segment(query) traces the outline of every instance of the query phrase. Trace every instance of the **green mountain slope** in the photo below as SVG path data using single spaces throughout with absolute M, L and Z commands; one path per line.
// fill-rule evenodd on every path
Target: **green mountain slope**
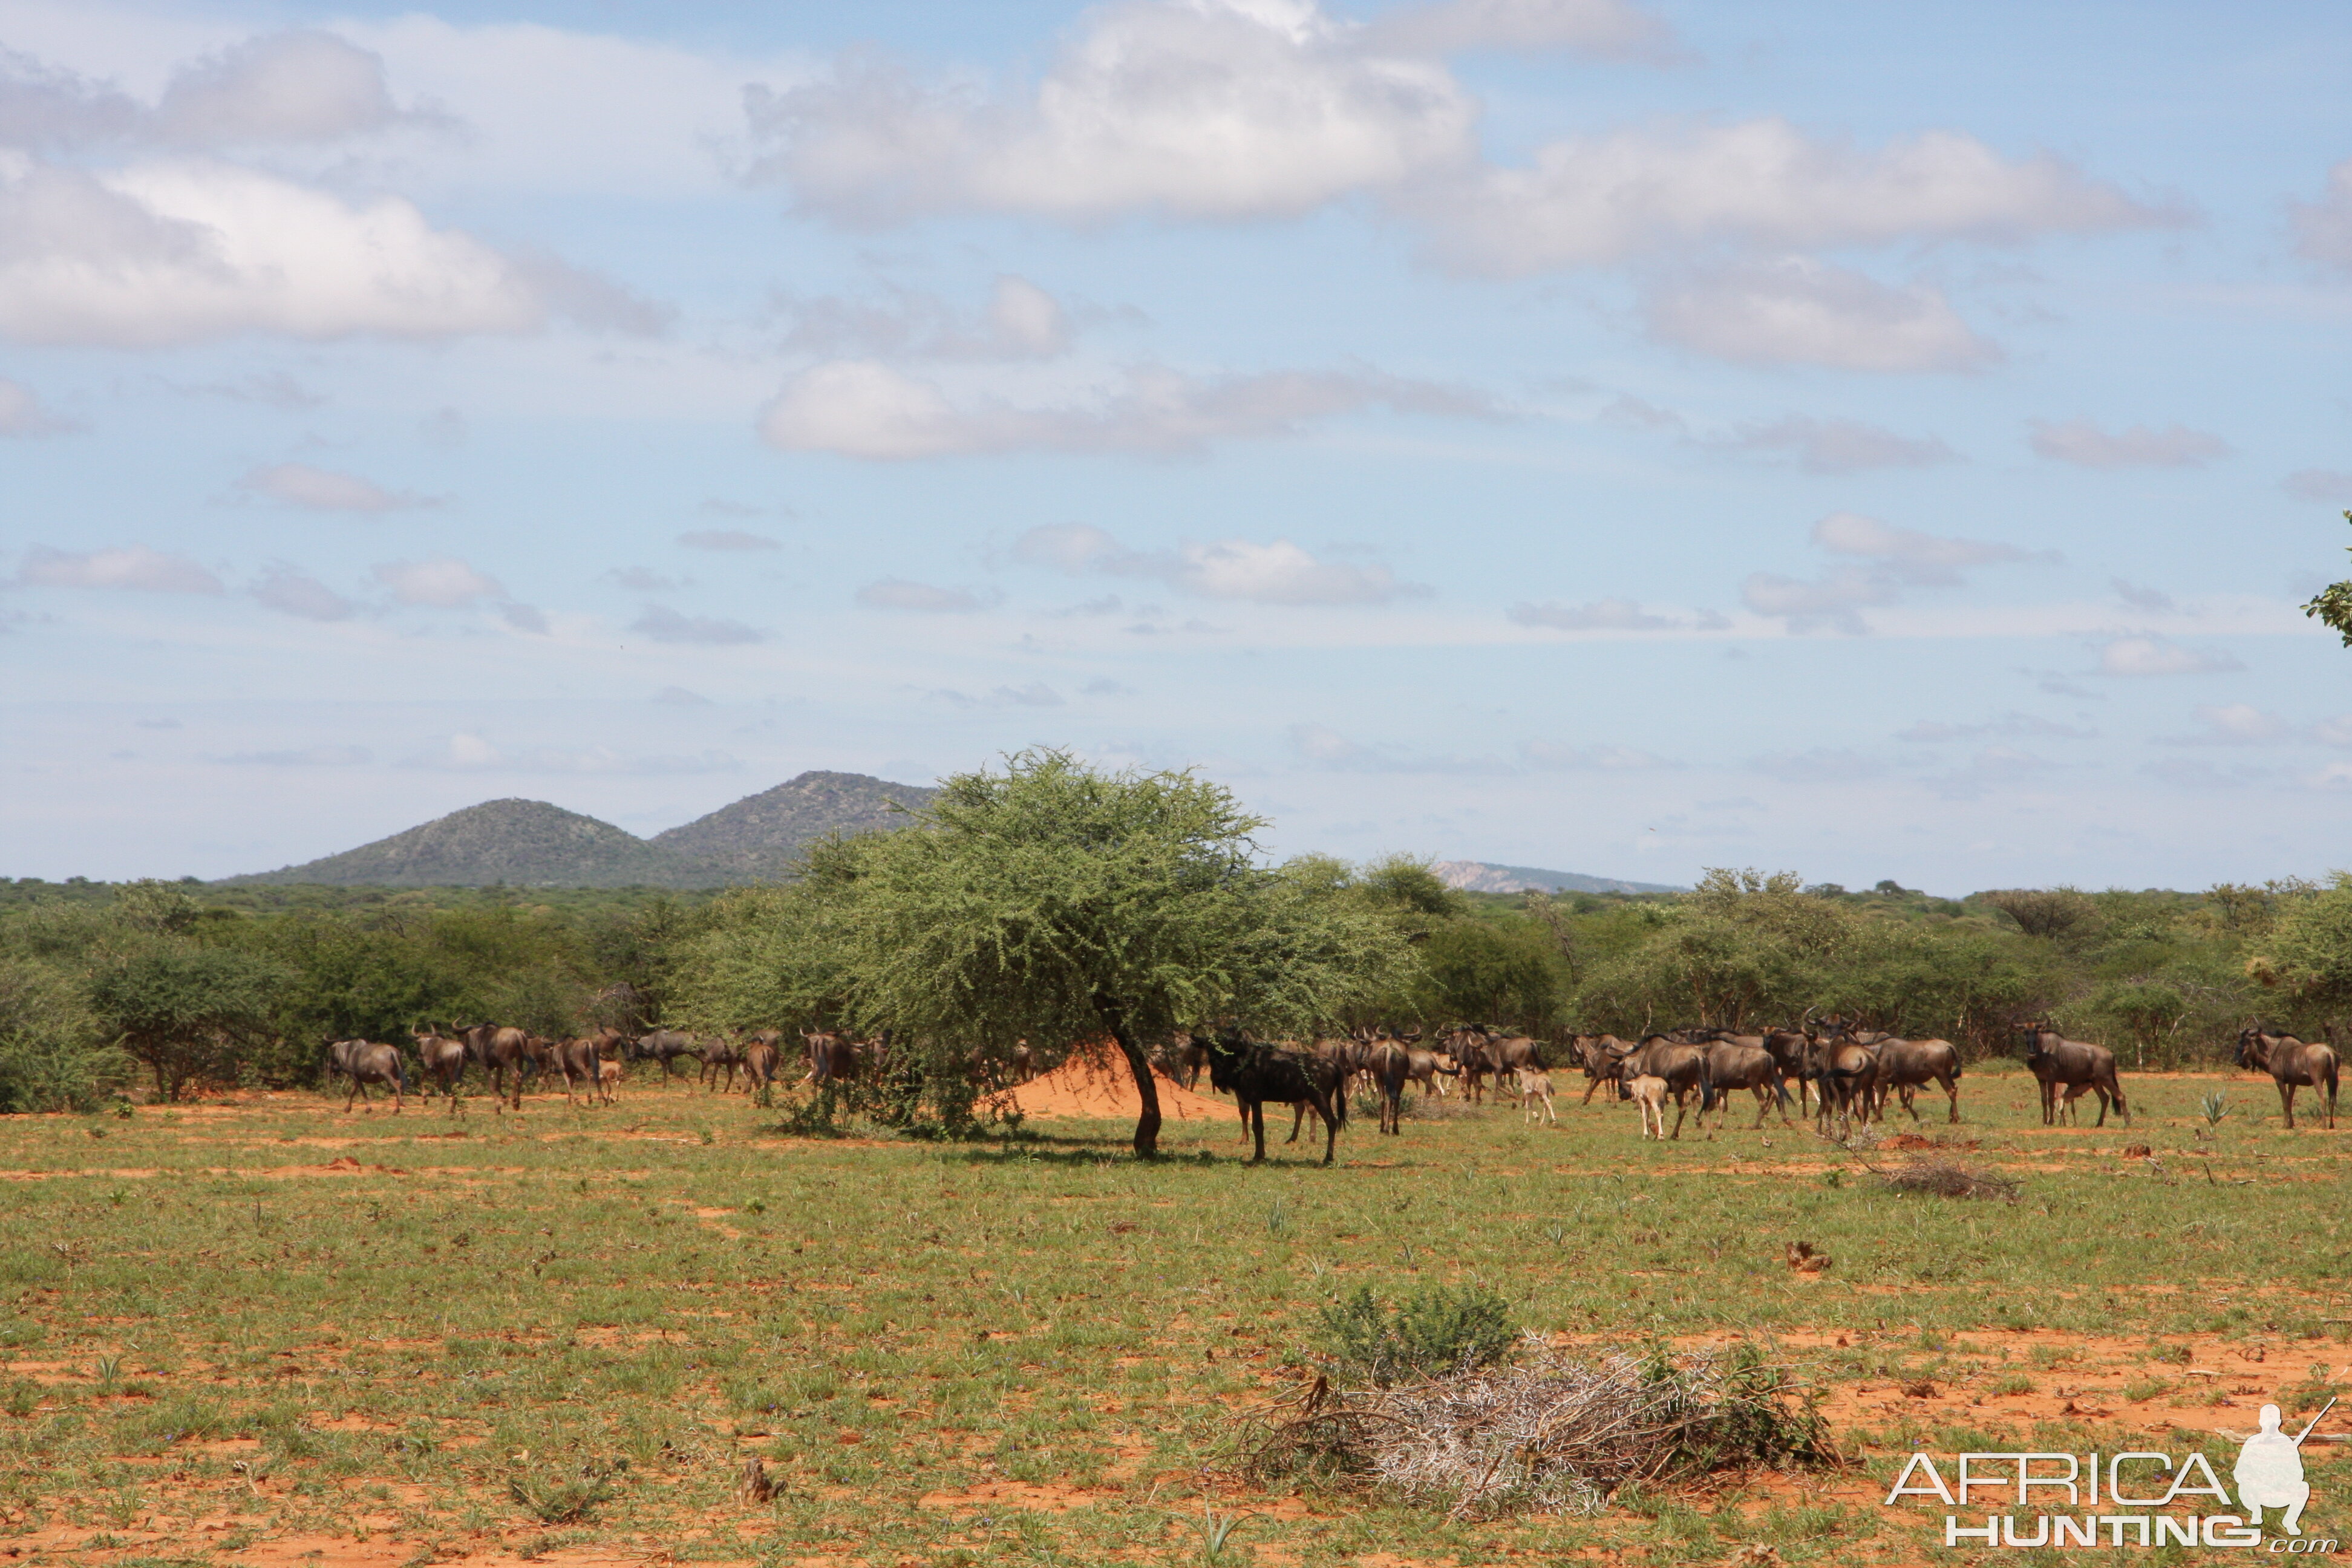
M 897 784 L 863 774 L 813 771 L 652 837 L 651 845 L 715 869 L 729 882 L 772 879 L 789 873 L 804 845 L 837 832 L 848 835 L 905 826 L 908 811 L 919 810 L 937 795 L 937 789 Z
M 719 884 L 728 879 L 667 849 L 656 847 L 613 825 L 542 802 L 509 798 L 474 805 L 358 848 L 275 871 L 225 879 L 228 885 L 367 885 L 396 887 L 515 885 L 519 886 L 702 888 Z

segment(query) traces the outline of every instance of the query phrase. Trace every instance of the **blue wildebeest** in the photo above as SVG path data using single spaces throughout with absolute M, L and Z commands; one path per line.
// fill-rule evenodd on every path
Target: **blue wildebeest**
M 2060 1090 L 2064 1090 L 2064 1108 L 2071 1116 L 2074 1101 L 2086 1092 L 2096 1092 L 2100 1102 L 2099 1126 L 2103 1126 L 2110 1105 L 2129 1123 L 2131 1116 L 2120 1086 L 2114 1052 L 2100 1045 L 2067 1039 L 2043 1021 L 2027 1023 L 2021 1030 L 2026 1044 L 2025 1064 L 2039 1082 L 2045 1126 L 2054 1124 L 2058 1114 Z
M 1705 1049 L 1673 1033 L 1646 1035 L 1638 1047 L 1620 1060 L 1618 1071 L 1629 1092 L 1635 1079 L 1651 1076 L 1664 1080 L 1675 1101 L 1678 1114 L 1671 1137 L 1676 1140 L 1688 1111 L 1687 1096 L 1701 1088 Z
M 1327 1128 L 1327 1149 L 1322 1163 L 1333 1163 L 1339 1120 L 1321 1082 L 1317 1064 L 1307 1055 L 1246 1039 L 1238 1030 L 1227 1030 L 1207 1047 L 1213 1088 L 1233 1093 L 1256 1142 L 1253 1164 L 1265 1159 L 1264 1104 L 1307 1104 L 1321 1117 Z
M 2294 1128 L 2294 1100 L 2298 1088 L 2313 1088 L 2316 1096 L 2324 1095 L 2326 1127 L 2335 1129 L 2339 1071 L 2338 1055 L 2331 1045 L 2308 1043 L 2293 1035 L 2263 1029 L 2258 1023 L 2240 1033 L 2237 1059 L 2241 1067 L 2271 1074 L 2281 1096 L 2286 1129 Z
M 1879 1060 L 1874 1089 L 1875 1116 L 1883 1121 L 1889 1091 L 1898 1094 L 1903 1108 L 1919 1121 L 1914 1101 L 1915 1091 L 1933 1082 L 1948 1094 L 1949 1123 L 1959 1122 L 1958 1084 L 1963 1069 L 1958 1049 L 1950 1041 L 1940 1038 L 1918 1039 L 1887 1037 L 1866 1046 Z
M 339 1074 L 349 1079 L 352 1086 L 346 1100 L 346 1112 L 351 1111 L 355 1098 L 365 1097 L 372 1100 L 368 1086 L 376 1083 L 389 1088 L 395 1095 L 395 1114 L 402 1109 L 407 1086 L 404 1060 L 395 1047 L 355 1038 L 332 1042 L 329 1047 L 329 1067 L 331 1077 Z
M 428 1084 L 436 1084 L 449 1101 L 448 1110 L 453 1114 L 460 1109 L 459 1090 L 467 1060 L 467 1047 L 462 1040 L 434 1032 L 411 1030 Z

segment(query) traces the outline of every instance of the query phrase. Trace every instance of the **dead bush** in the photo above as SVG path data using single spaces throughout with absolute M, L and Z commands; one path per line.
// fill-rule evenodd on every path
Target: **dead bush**
M 1886 1186 L 1897 1192 L 1929 1194 L 1945 1197 L 1994 1199 L 2014 1204 L 2021 1189 L 2016 1181 L 1943 1155 L 1916 1156 L 1896 1168 L 1875 1173 Z

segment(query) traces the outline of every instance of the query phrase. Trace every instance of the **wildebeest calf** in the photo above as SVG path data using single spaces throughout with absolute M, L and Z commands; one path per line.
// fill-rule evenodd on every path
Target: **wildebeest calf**
M 1553 1103 L 1553 1088 L 1548 1070 L 1522 1064 L 1517 1069 L 1518 1084 L 1523 1109 L 1523 1121 L 1539 1121 L 1538 1109 L 1556 1125 L 1559 1120 Z

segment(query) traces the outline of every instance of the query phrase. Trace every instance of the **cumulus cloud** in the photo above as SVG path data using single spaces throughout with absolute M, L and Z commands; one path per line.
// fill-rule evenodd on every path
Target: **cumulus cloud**
M 712 700 L 690 689 L 669 684 L 656 691 L 651 700 L 658 705 L 690 708 L 713 706 Z
M 1894 289 L 1857 271 L 1806 258 L 1790 257 L 1695 272 L 1652 287 L 1643 304 L 1647 329 L 1654 339 L 1718 358 L 1748 364 L 1807 363 L 1853 371 L 1888 373 L 1966 371 L 1996 362 L 2002 356 L 1998 345 L 1976 335 L 1938 290 L 1924 284 Z
M 943 300 L 920 291 L 896 289 L 881 302 L 830 296 L 787 302 L 793 321 L 784 347 L 829 358 L 901 357 L 945 361 L 1007 361 L 1052 359 L 1068 352 L 1072 325 L 1062 303 L 1042 288 L 1015 275 L 998 277 L 990 303 L 977 321 L 962 320 Z
M 1903 583 L 1922 585 L 1949 585 L 1960 583 L 1962 568 L 2031 561 L 2055 562 L 2056 552 L 2032 552 L 2006 543 L 1942 536 L 1895 527 L 1861 514 L 1842 511 L 1827 515 L 1813 525 L 1812 542 L 1832 553 L 1865 558 Z
M 61 587 L 213 595 L 225 593 L 225 585 L 210 572 L 185 557 L 159 552 L 142 544 L 79 552 L 67 552 L 37 545 L 27 552 L 16 577 L 16 585 L 31 587 Z
M 1876 426 L 1848 419 L 1819 419 L 1792 416 L 1773 422 L 1743 426 L 1723 444 L 1749 451 L 1790 453 L 1804 471 L 1816 474 L 1841 475 L 1878 468 L 1926 467 L 1959 460 L 1956 452 L 1936 437 L 1906 437 Z
M 2201 732 L 2184 736 L 2158 737 L 2158 743 L 2172 745 L 2224 746 L 2266 746 L 2293 739 L 2295 728 L 2282 717 L 2263 710 L 2249 703 L 2201 705 L 2193 710 L 2193 718 L 2203 727 Z
M 1366 31 L 1369 47 L 1408 54 L 1444 54 L 1484 50 L 1526 53 L 1562 49 L 1605 57 L 1663 58 L 1674 50 L 1673 30 L 1661 20 L 1620 0 L 1437 0 L 1431 4 L 1403 5 L 1380 16 Z
M 1786 784 L 1843 783 L 1873 777 L 1884 770 L 1882 760 L 1849 749 L 1814 748 L 1801 752 L 1778 752 L 1755 757 L 1748 764 L 1760 773 Z
M 415 338 L 536 331 L 553 315 L 573 315 L 594 326 L 614 324 L 582 314 L 595 288 L 559 263 L 541 260 L 528 267 L 459 231 L 435 228 L 411 202 L 385 195 L 356 203 L 265 173 L 199 157 L 100 171 L 34 164 L 0 173 L 0 335 L 32 343 L 160 347 L 260 331 L 318 341 L 356 335 Z
M 498 583 L 460 560 L 444 556 L 419 562 L 380 563 L 371 574 L 401 604 L 438 607 L 459 607 L 488 598 L 503 598 L 504 591 Z
M 551 628 L 544 614 L 530 605 L 509 601 L 499 605 L 499 613 L 502 619 L 511 629 L 530 635 L 548 636 Z
M 1936 131 L 1866 151 L 1843 140 L 1811 137 L 1783 119 L 1768 118 L 1736 123 L 1643 128 L 1556 142 L 1538 148 L 1528 168 L 1488 168 L 1414 193 L 1410 209 L 1426 223 L 1429 247 L 1442 260 L 1465 270 L 1508 277 L 1731 243 L 1762 251 L 1853 247 L 1939 237 L 2015 243 L 2039 234 L 2097 232 L 2183 221 L 2178 212 L 2144 205 L 2048 154 L 2012 161 L 1963 133 Z
M 677 542 L 683 547 L 713 552 L 744 552 L 781 549 L 781 543 L 773 538 L 740 530 L 690 530 L 677 536 Z
M 254 468 L 236 482 L 240 489 L 303 509 L 373 514 L 436 504 L 412 492 L 389 490 L 362 477 L 298 463 L 284 463 Z
M 1925 782 L 1947 798 L 1964 799 L 1978 797 L 1997 787 L 2022 783 L 2053 771 L 2058 765 L 2036 754 L 2011 747 L 1996 745 L 1978 750 L 1962 767 L 1927 778 Z
M 2219 437 L 2174 425 L 2160 431 L 2138 425 L 2111 435 L 2087 418 L 2057 422 L 2029 420 L 2032 449 L 2042 458 L 2097 468 L 2193 467 L 2229 454 L 2232 448 Z
M 860 225 L 952 211 L 1009 212 L 1088 222 L 1144 210 L 1216 220 L 1301 213 L 1360 189 L 1386 186 L 1470 157 L 1477 107 L 1451 74 L 1435 60 L 1362 50 L 1354 31 L 1307 0 L 1142 0 L 1091 11 L 1036 83 L 988 89 L 926 83 L 873 55 L 846 58 L 828 79 L 786 90 L 746 89 L 750 132 L 761 152 L 750 176 L 788 185 L 800 207 Z
M 1641 772 L 1676 769 L 1685 764 L 1642 749 L 1615 746 L 1582 746 L 1537 740 L 1524 743 L 1519 752 L 1528 768 L 1547 772 Z
M 761 415 L 759 428 L 768 442 L 782 449 L 827 451 L 877 461 L 1026 450 L 1140 453 L 1165 456 L 1197 453 L 1217 440 L 1287 437 L 1310 421 L 1380 405 L 1405 412 L 1492 416 L 1491 405 L 1457 390 L 1367 372 L 1282 372 L 1202 379 L 1156 365 L 1130 368 L 1121 382 L 1080 402 L 1024 408 L 996 399 L 957 404 L 936 384 L 873 360 L 827 362 L 798 374 Z
M 401 766 L 459 773 L 511 773 L 643 775 L 704 773 L 739 769 L 742 764 L 728 752 L 710 751 L 693 755 L 631 754 L 599 746 L 580 749 L 538 746 L 501 747 L 476 732 L 460 732 L 451 735 L 444 744 L 402 758 Z
M 1968 724 L 1920 720 L 1895 735 L 1895 740 L 1922 745 L 1990 737 L 2039 736 L 2069 739 L 2096 739 L 2098 731 L 2093 728 L 2069 725 L 2011 710 L 1994 721 Z
M 1425 586 L 1398 581 L 1389 567 L 1321 559 L 1286 540 L 1263 543 L 1241 540 L 1185 543 L 1171 551 L 1130 551 L 1106 531 L 1086 524 L 1042 525 L 1025 531 L 1012 547 L 1014 560 L 1073 574 L 1095 574 L 1154 580 L 1201 596 L 1265 604 L 1297 605 L 1378 604 L 1429 594 Z
M 2297 254 L 2332 269 L 2352 271 L 2352 158 L 2332 166 L 2325 191 L 2317 203 L 2290 203 L 2290 217 L 2296 237 Z
M 1507 612 L 1509 619 L 1517 625 L 1569 631 L 1652 631 L 1718 628 L 1729 623 L 1709 612 L 1688 617 L 1666 616 L 1644 610 L 1637 602 L 1619 597 L 1608 597 L 1574 606 L 1555 602 L 1514 604 Z
M 961 589 L 944 588 L 893 576 L 862 585 L 856 595 L 856 602 L 870 608 L 934 614 L 969 613 L 991 607 L 999 600 L 997 595 Z
M 736 646 L 761 641 L 765 635 L 758 629 L 740 621 L 709 616 L 690 616 L 666 606 L 647 605 L 629 628 L 662 643 L 714 647 Z
M 2133 608 L 2152 614 L 2168 614 L 2178 607 L 2171 596 L 2157 589 L 2137 585 L 2120 576 L 2111 578 L 2111 585 L 2120 600 Z
M 391 98 L 381 58 L 332 34 L 304 30 L 257 37 L 183 69 L 168 84 L 153 112 L 153 128 L 162 140 L 194 146 L 331 142 L 392 125 L 404 118 Z
M 232 753 L 209 759 L 224 765 L 281 768 L 342 767 L 362 765 L 373 761 L 373 754 L 366 746 L 326 744 L 296 750 L 275 750 Z
M 2153 677 L 2220 673 L 2242 669 L 2241 661 L 2224 650 L 2190 647 L 2157 636 L 2134 636 L 2113 638 L 2100 648 L 2098 673 L 2124 677 Z
M 2352 472 L 2321 468 L 2304 468 L 2290 474 L 2281 482 L 2282 490 L 2295 499 L 2322 503 L 2336 503 L 2352 497 Z
M 11 380 L 0 377 L 0 437 L 29 437 L 53 434 L 73 427 L 72 423 L 58 416 L 46 407 L 40 398 L 29 388 Z
M 1854 635 L 1868 629 L 1860 611 L 1896 604 L 1906 587 L 1960 585 L 1963 569 L 2000 563 L 2057 560 L 2054 552 L 2031 552 L 2005 543 L 1937 535 L 1896 527 L 1861 514 L 1837 511 L 1819 520 L 1811 532 L 1812 542 L 1826 552 L 1869 563 L 1843 565 L 1811 581 L 1763 572 L 1752 574 L 1742 585 L 1742 601 L 1757 614 L 1786 618 L 1791 630 L 1802 631 L 1826 626 Z
M 320 622 L 333 622 L 351 618 L 357 611 L 357 605 L 318 580 L 286 568 L 272 569 L 250 591 L 254 598 L 267 607 L 291 616 Z

